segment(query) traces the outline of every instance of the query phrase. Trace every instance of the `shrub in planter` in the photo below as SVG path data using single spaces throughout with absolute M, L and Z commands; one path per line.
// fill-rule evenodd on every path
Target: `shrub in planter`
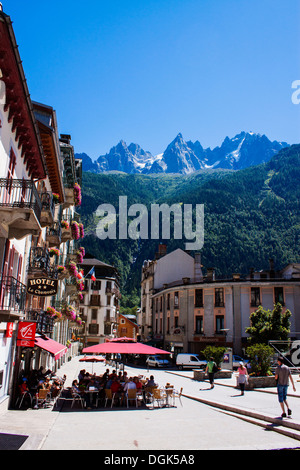
M 208 346 L 204 349 L 203 353 L 207 361 L 209 361 L 210 357 L 212 357 L 214 361 L 217 365 L 217 367 L 219 367 L 223 360 L 224 354 L 227 348 L 223 347 L 212 346 Z
M 271 359 L 274 353 L 274 349 L 265 344 L 255 344 L 250 346 L 246 349 L 246 353 L 250 360 L 250 376 L 259 377 L 273 375 L 271 371 Z

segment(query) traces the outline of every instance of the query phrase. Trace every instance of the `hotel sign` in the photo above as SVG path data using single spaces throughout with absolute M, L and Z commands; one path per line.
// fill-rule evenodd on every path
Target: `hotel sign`
M 41 278 L 28 279 L 27 286 L 27 293 L 32 295 L 39 296 L 51 296 L 56 295 L 58 288 L 58 279 L 54 279 L 46 278 L 43 277 Z

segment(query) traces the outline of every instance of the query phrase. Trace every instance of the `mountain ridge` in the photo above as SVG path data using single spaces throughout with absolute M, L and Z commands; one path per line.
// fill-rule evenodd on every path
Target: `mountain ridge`
M 85 153 L 76 153 L 75 156 L 82 159 L 83 170 L 95 173 L 105 173 L 115 171 L 131 174 L 158 174 L 163 173 L 188 175 L 200 170 L 209 169 L 227 169 L 238 170 L 269 161 L 279 150 L 290 146 L 287 142 L 270 141 L 266 135 L 243 131 L 231 138 L 226 137 L 220 146 L 204 149 L 199 141 L 185 141 L 180 132 L 167 147 L 164 152 L 154 156 L 148 151 L 143 150 L 138 144 L 134 143 L 127 145 L 124 140 L 120 140 L 118 144 L 112 147 L 108 153 L 100 156 L 94 161 Z
M 150 210 L 151 204 L 167 204 L 171 207 L 173 203 L 190 204 L 204 204 L 205 212 L 205 239 L 201 254 L 203 267 L 215 266 L 217 277 L 225 278 L 236 272 L 246 275 L 253 266 L 256 270 L 267 269 L 269 258 L 273 258 L 277 270 L 292 262 L 299 262 L 300 256 L 300 145 L 295 144 L 278 152 L 269 162 L 238 171 L 216 169 L 196 172 L 190 175 L 159 174 L 155 175 L 125 174 L 111 174 L 103 173 L 95 175 L 89 172 L 83 172 L 83 201 L 80 210 L 85 229 L 85 236 L 82 243 L 87 252 L 93 253 L 95 257 L 115 266 L 119 269 L 122 281 L 122 294 L 125 300 L 133 291 L 139 297 L 141 267 L 145 259 L 153 259 L 159 242 L 167 243 L 169 253 L 178 247 L 184 249 L 184 240 L 176 240 L 173 236 L 168 240 L 164 240 L 161 236 L 156 240 L 109 239 L 101 240 L 97 237 L 96 229 L 98 221 L 96 214 L 99 204 L 110 203 L 118 210 L 120 195 L 128 195 L 128 206 L 138 203 L 143 204 Z

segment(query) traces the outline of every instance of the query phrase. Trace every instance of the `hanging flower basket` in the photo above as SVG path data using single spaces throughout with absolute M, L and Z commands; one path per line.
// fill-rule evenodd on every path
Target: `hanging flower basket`
M 71 226 L 71 230 L 73 239 L 78 240 L 80 237 L 80 230 L 79 225 L 76 221 L 72 221 Z
M 46 311 L 52 318 L 57 319 L 61 318 L 62 316 L 61 312 L 60 312 L 53 308 L 55 307 L 48 306 Z
M 60 254 L 60 250 L 56 248 L 51 248 L 49 251 L 49 253 L 50 257 L 57 256 L 61 255 Z
M 57 204 L 60 202 L 60 198 L 59 194 L 55 193 L 52 193 L 54 203 Z
M 78 300 L 81 301 L 83 300 L 83 294 L 80 292 L 78 292 Z
M 83 291 L 84 289 L 84 282 L 81 280 L 77 280 L 76 282 L 77 290 L 79 291 Z
M 74 307 L 70 305 L 67 305 L 63 307 L 62 312 L 66 317 L 73 321 L 75 321 L 77 316 L 77 313 Z
M 74 188 L 74 198 L 75 204 L 76 206 L 80 206 L 82 201 L 81 189 L 78 183 L 75 183 Z
M 77 277 L 78 273 L 77 266 L 75 262 L 71 261 L 70 261 L 68 266 L 68 270 L 70 274 L 71 275 L 75 277 Z
M 84 248 L 82 249 L 80 249 L 76 251 L 77 259 L 77 263 L 80 264 L 84 261 L 83 260 L 85 252 Z
M 69 221 L 63 220 L 61 222 L 61 227 L 65 229 L 69 229 L 70 226 L 68 222 Z
M 82 223 L 79 224 L 80 238 L 84 238 L 84 227 Z

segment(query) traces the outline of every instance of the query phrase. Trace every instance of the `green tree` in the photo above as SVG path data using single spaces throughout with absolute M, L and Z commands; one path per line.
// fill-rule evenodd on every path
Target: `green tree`
M 290 323 L 289 319 L 292 313 L 288 310 L 284 311 L 281 304 L 277 303 L 272 310 L 267 310 L 262 307 L 264 306 L 259 306 L 257 310 L 251 313 L 250 318 L 251 326 L 245 330 L 249 335 L 248 340 L 250 344 L 267 344 L 271 340 L 287 340 L 290 332 Z
M 271 371 L 270 369 L 271 363 L 271 359 L 274 353 L 273 348 L 265 344 L 254 344 L 256 345 L 250 346 L 246 349 L 246 353 L 250 359 L 251 371 L 250 375 L 257 376 L 262 376 L 271 375 Z
M 224 347 L 208 346 L 203 350 L 204 357 L 205 355 L 206 360 L 208 360 L 212 357 L 217 366 L 220 366 L 223 360 L 224 354 L 227 348 Z

